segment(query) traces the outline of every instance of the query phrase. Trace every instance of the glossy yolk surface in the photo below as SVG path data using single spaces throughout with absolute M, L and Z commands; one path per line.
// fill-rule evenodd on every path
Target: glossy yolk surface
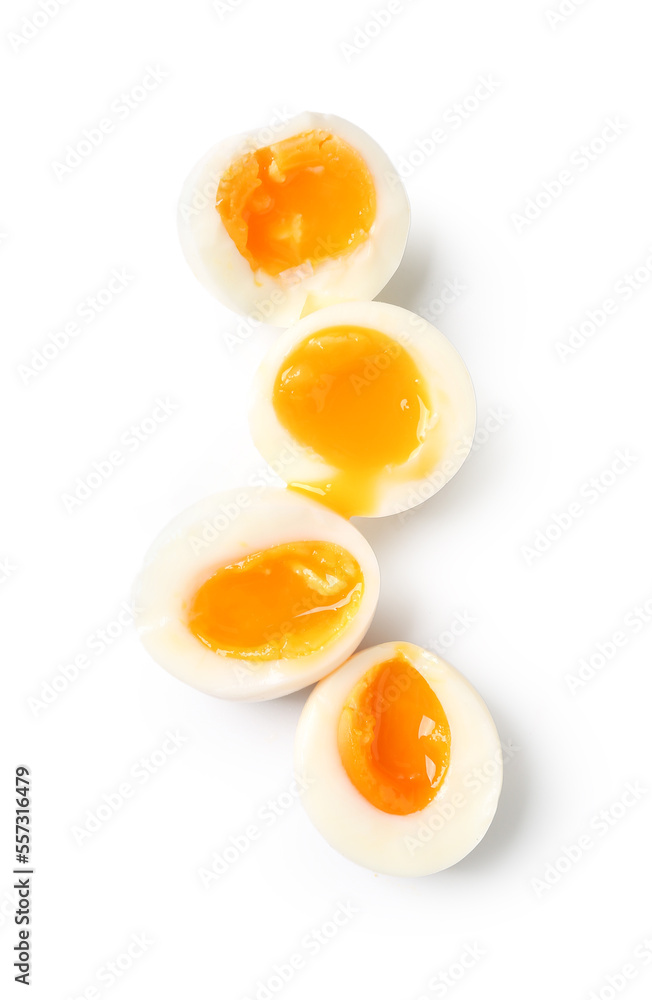
M 451 736 L 448 721 L 437 696 L 422 675 L 402 655 L 379 664 L 364 675 L 350 693 L 340 717 L 338 731 L 338 748 L 343 765 L 351 782 L 372 805 L 386 813 L 404 815 L 421 810 L 432 801 L 443 781 L 449 765 Z
M 329 645 L 355 616 L 363 593 L 362 569 L 352 555 L 340 546 L 324 541 L 286 543 L 253 553 L 240 561 L 220 568 L 197 589 L 187 606 L 187 624 L 192 633 L 209 648 L 222 655 L 252 660 L 265 660 L 296 657 L 312 653 Z
M 412 357 L 396 340 L 373 328 L 341 326 L 321 330 L 298 345 L 286 358 L 277 376 L 273 392 L 273 405 L 279 421 L 295 440 L 314 451 L 337 471 L 327 482 L 316 484 L 292 483 L 294 487 L 309 492 L 346 515 L 368 513 L 373 505 L 379 478 L 385 470 L 404 464 L 423 443 L 432 418 L 431 405 L 427 386 Z
M 366 163 L 355 149 L 327 130 L 311 130 L 245 154 L 231 164 L 219 181 L 216 206 L 225 227 L 239 251 L 254 271 L 260 269 L 272 276 L 304 264 L 314 265 L 325 259 L 339 256 L 353 249 L 367 238 L 376 215 L 376 199 L 374 183 Z

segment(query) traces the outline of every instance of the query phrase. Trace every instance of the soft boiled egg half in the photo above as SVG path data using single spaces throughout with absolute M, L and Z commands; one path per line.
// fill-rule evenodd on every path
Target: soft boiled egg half
M 254 381 L 250 424 L 253 440 L 262 455 L 294 489 L 313 496 L 346 516 L 358 515 L 375 516 L 401 512 L 431 497 L 456 473 L 472 447 L 476 415 L 474 390 L 466 367 L 451 343 L 423 318 L 402 308 L 382 302 L 346 302 L 317 309 L 283 332 L 264 358 Z
M 318 684 L 308 699 L 299 722 L 296 739 L 295 768 L 306 790 L 301 798 L 310 818 L 332 847 L 356 863 L 380 873 L 399 876 L 422 876 L 440 871 L 463 859 L 482 840 L 496 811 L 502 783 L 502 751 L 495 725 L 480 695 L 462 675 L 438 657 L 410 643 L 392 642 L 359 651 L 336 672 Z
M 209 497 L 183 512 L 158 536 L 148 553 L 134 593 L 141 639 L 152 657 L 171 674 L 204 692 L 225 699 L 262 700 L 287 694 L 317 681 L 340 665 L 358 647 L 373 617 L 380 589 L 377 560 L 365 538 L 346 520 L 312 500 L 286 489 L 242 489 Z
M 373 299 L 385 285 L 402 259 L 409 228 L 409 205 L 404 186 L 389 158 L 370 136 L 348 121 L 332 115 L 304 112 L 277 126 L 234 136 L 217 144 L 196 165 L 185 182 L 179 203 L 178 224 L 182 248 L 192 270 L 209 291 L 232 310 L 281 327 L 299 318 L 304 310 L 325 299 Z

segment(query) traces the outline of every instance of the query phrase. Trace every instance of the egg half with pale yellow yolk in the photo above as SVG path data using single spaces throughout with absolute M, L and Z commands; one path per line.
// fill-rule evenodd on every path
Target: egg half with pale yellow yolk
M 316 310 L 285 331 L 263 359 L 255 379 L 250 416 L 251 433 L 258 450 L 292 488 L 317 499 L 345 515 L 375 516 L 401 512 L 431 497 L 455 474 L 471 449 L 476 417 L 475 399 L 470 377 L 458 353 L 444 336 L 421 317 L 399 307 L 381 302 L 348 302 Z
M 354 124 L 332 115 L 305 112 L 279 125 L 232 137 L 217 144 L 197 164 L 185 182 L 179 203 L 178 226 L 182 249 L 195 275 L 216 297 L 232 310 L 281 327 L 292 322 L 316 302 L 374 298 L 394 273 L 403 255 L 409 228 L 409 205 L 403 184 L 388 157 L 372 138 Z
M 293 692 L 318 680 L 339 666 L 357 648 L 373 617 L 379 595 L 379 573 L 376 558 L 363 536 L 346 520 L 312 500 L 287 489 L 242 489 L 209 497 L 177 516 L 152 544 L 134 591 L 138 626 L 143 643 L 154 659 L 177 678 L 213 696 L 237 700 L 264 700 Z
M 467 855 L 483 838 L 495 814 L 502 784 L 502 751 L 495 725 L 480 695 L 460 673 L 436 656 L 410 643 L 390 642 L 355 653 L 340 669 L 317 685 L 305 705 L 296 734 L 295 769 L 306 790 L 301 797 L 310 818 L 328 842 L 344 856 L 363 866 L 388 875 L 413 876 L 432 874 L 453 865 Z

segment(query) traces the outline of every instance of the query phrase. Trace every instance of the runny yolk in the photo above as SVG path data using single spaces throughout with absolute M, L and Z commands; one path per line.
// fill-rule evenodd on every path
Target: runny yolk
M 376 216 L 376 197 L 373 179 L 365 162 L 356 150 L 341 139 L 326 130 L 311 130 L 245 154 L 231 163 L 219 182 L 216 199 L 216 206 L 228 234 L 254 271 L 260 269 L 272 276 L 300 265 L 314 265 L 325 259 L 339 256 L 352 250 L 367 238 Z
M 385 471 L 404 464 L 421 448 L 435 419 L 426 383 L 411 355 L 394 339 L 376 329 L 353 326 L 339 326 L 323 329 L 304 340 L 287 356 L 277 376 L 273 392 L 273 404 L 278 420 L 297 442 L 317 453 L 335 472 L 323 483 L 291 483 L 294 488 L 309 493 L 345 515 L 370 513 L 373 508 L 380 479 Z M 429 452 L 424 456 L 433 467 L 437 458 Z M 430 449 L 440 447 L 438 435 L 431 442 Z M 419 469 L 413 478 L 428 471 Z
M 255 661 L 304 656 L 324 648 L 333 642 L 357 613 L 364 589 L 363 576 L 359 564 L 351 554 L 337 544 L 321 541 L 295 541 L 252 553 L 240 561 L 221 567 L 200 586 L 187 605 L 187 622 L 189 629 L 198 639 L 215 652 L 225 656 Z
M 394 659 L 380 663 L 365 674 L 350 692 L 340 717 L 338 731 L 338 748 L 343 765 L 352 784 L 372 805 L 386 813 L 404 815 L 421 810 L 431 802 L 442 784 L 449 765 L 451 736 L 448 721 L 438 698 L 423 676 L 403 656 L 399 655 Z

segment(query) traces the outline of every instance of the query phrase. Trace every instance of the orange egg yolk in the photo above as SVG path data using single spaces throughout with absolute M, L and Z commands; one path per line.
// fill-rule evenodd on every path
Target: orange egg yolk
M 255 271 L 259 269 L 272 276 L 301 265 L 314 266 L 323 260 L 340 256 L 352 250 L 367 238 L 376 216 L 376 199 L 374 183 L 366 163 L 355 149 L 341 139 L 325 130 L 311 130 L 248 153 L 231 163 L 219 182 L 216 205 L 224 226 L 241 254 Z
M 273 391 L 273 405 L 279 421 L 295 440 L 317 453 L 335 472 L 322 483 L 291 483 L 294 488 L 308 492 L 346 515 L 371 513 L 383 471 L 405 464 L 423 444 L 433 416 L 428 388 L 413 358 L 396 340 L 377 330 L 365 327 L 339 326 L 321 330 L 300 343 L 286 358 L 277 376 Z
M 354 557 L 339 545 L 324 541 L 289 542 L 250 554 L 240 561 L 221 567 L 197 589 L 187 607 L 187 623 L 190 630 L 198 639 L 215 652 L 226 656 L 260 661 L 303 656 L 325 648 L 337 638 L 358 611 L 364 588 L 362 571 Z
M 379 664 L 366 673 L 350 692 L 340 717 L 338 729 L 338 748 L 343 765 L 352 784 L 372 805 L 386 813 L 405 815 L 424 809 L 434 798 L 444 779 L 449 765 L 451 736 L 448 722 L 440 701 L 424 677 L 402 655 Z

